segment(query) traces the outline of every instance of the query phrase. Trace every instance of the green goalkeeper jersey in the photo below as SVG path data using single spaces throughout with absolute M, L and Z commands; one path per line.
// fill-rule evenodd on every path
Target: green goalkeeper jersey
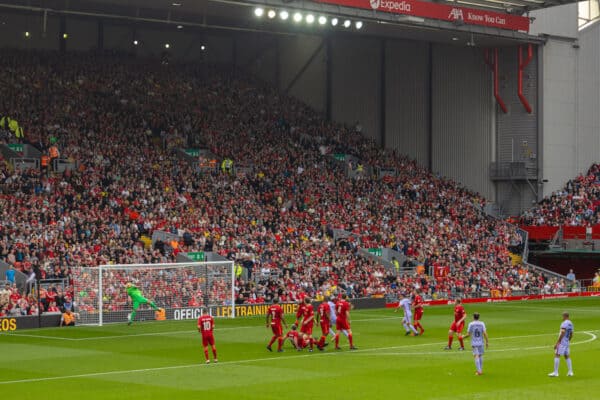
M 133 300 L 143 299 L 144 298 L 140 289 L 134 286 L 130 286 L 132 287 L 127 288 L 127 293 L 131 298 Z

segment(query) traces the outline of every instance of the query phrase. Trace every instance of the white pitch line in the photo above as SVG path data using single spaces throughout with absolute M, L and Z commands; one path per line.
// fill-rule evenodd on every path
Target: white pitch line
M 64 340 L 73 341 L 85 341 L 96 340 L 113 339 L 137 337 L 152 336 L 164 336 L 184 334 L 197 335 L 196 330 L 193 329 L 174 331 L 152 332 L 133 334 L 128 334 L 78 338 L 71 338 L 29 334 L 11 333 L 5 335 L 14 337 L 19 336 L 46 339 Z M 260 328 L 260 325 L 253 325 L 249 326 L 216 328 L 214 329 L 218 332 L 221 331 L 238 330 L 243 329 Z M 397 319 L 401 319 L 401 317 L 383 317 L 381 318 L 371 318 L 355 320 L 351 322 L 365 322 L 386 320 Z
M 434 352 L 388 352 L 384 353 L 368 354 L 368 350 L 364 350 L 366 351 L 360 356 L 372 356 L 370 357 L 378 356 L 404 356 L 427 355 L 458 355 L 466 353 L 470 353 L 468 351 L 462 352 L 442 352 L 438 351 Z M 519 347 L 512 348 L 498 349 L 486 350 L 485 353 L 496 352 L 523 351 L 528 350 L 549 349 L 548 345 L 543 346 Z M 596 340 L 598 337 L 590 332 L 581 332 L 590 336 L 590 338 L 586 340 L 578 342 L 571 343 L 571 346 L 589 343 Z M 541 336 L 539 335 L 531 335 L 534 336 Z
M 565 311 L 565 307 L 548 307 L 526 306 L 522 305 L 526 303 L 524 302 L 519 304 L 509 303 L 495 303 L 494 305 L 500 308 L 512 308 L 533 310 L 540 311 L 552 312 L 553 313 L 558 311 L 563 312 Z M 600 313 L 600 310 L 592 308 L 577 308 L 572 314 L 583 312 L 584 313 Z
M 39 335 L 16 333 L 6 333 L 1 335 L 0 336 L 1 338 L 2 336 L 9 337 L 27 337 L 45 339 L 61 340 L 72 341 L 77 341 L 81 339 L 53 336 Z
M 138 369 L 108 371 L 83 374 L 26 379 L 7 381 L 0 381 L 0 385 L 40 382 L 48 381 L 67 380 L 81 378 L 88 378 L 113 375 L 139 373 L 181 369 L 197 367 L 198 368 L 211 366 L 203 363 L 201 364 L 189 364 L 161 367 Z M 265 361 L 293 359 L 310 357 L 329 356 L 341 353 L 335 352 L 329 352 L 327 353 L 318 353 L 276 357 L 272 357 L 222 362 L 217 365 L 238 365 Z M 348 354 L 367 353 L 368 352 L 426 346 L 446 344 L 444 343 L 427 343 L 399 346 L 384 347 L 369 349 L 358 350 L 351 352 L 344 352 Z M 449 354 L 449 353 L 437 351 L 439 352 L 428 352 L 384 353 L 379 353 L 374 355 L 414 355 L 437 354 Z M 529 348 L 519 348 L 492 350 L 493 351 L 511 351 L 544 348 L 548 348 L 548 346 L 538 346 Z M 597 336 L 591 333 L 591 331 L 584 332 L 592 337 L 585 341 L 574 343 L 572 345 L 588 343 L 597 339 Z M 539 335 L 502 337 L 503 339 L 541 336 Z M 459 355 L 465 353 L 455 353 Z

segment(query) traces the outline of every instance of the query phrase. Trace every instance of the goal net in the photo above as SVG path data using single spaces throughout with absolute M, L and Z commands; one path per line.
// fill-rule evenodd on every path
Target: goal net
M 219 317 L 235 317 L 235 286 L 234 263 L 229 261 L 196 262 L 184 263 L 103 265 L 96 267 L 79 267 L 72 270 L 74 294 L 74 304 L 79 324 L 103 325 L 104 323 L 127 322 L 133 307 L 132 299 L 127 294 L 127 283 L 133 284 L 148 301 L 153 301 L 157 307 L 164 309 L 164 313 L 155 311 L 149 304 L 141 304 L 136 313 L 135 321 L 162 319 L 172 319 L 177 320 L 198 318 L 202 307 L 208 308 L 212 316 Z

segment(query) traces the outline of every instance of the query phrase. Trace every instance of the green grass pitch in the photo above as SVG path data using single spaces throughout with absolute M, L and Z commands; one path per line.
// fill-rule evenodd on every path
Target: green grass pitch
M 335 352 L 330 345 L 325 352 L 295 352 L 287 342 L 284 353 L 268 352 L 265 347 L 270 335 L 262 318 L 217 319 L 215 335 L 219 354 L 219 364 L 205 365 L 200 340 L 193 321 L 144 322 L 128 326 L 124 324 L 95 327 L 58 328 L 20 331 L 0 335 L 0 391 L 4 398 L 21 399 L 60 398 L 81 399 L 272 399 L 381 399 L 398 398 L 421 399 L 555 399 L 600 398 L 600 381 L 598 377 L 600 361 L 600 299 L 513 302 L 496 304 L 466 304 L 469 322 L 474 311 L 479 311 L 490 336 L 490 347 L 485 356 L 484 375 L 477 377 L 469 345 L 466 352 L 442 350 L 447 340 L 447 331 L 452 319 L 451 306 L 426 308 L 423 323 L 426 331 L 423 337 L 405 337 L 399 315 L 390 310 L 356 310 L 352 312 L 352 326 L 358 351 L 349 351 L 346 339 L 341 338 L 342 352 Z M 549 378 L 553 357 L 552 353 L 564 309 L 570 312 L 576 330 L 571 347 L 575 376 L 567 378 L 565 363 L 561 360 L 560 378 Z

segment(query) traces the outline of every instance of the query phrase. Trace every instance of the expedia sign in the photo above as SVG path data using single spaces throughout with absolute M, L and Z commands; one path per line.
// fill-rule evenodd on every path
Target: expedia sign
M 465 7 L 456 5 L 452 5 L 420 0 L 314 0 L 317 2 L 381 12 L 411 16 L 451 22 L 459 21 L 466 24 L 477 25 L 511 30 L 528 32 L 530 28 L 530 21 L 527 16 L 513 15 L 504 13 Z
M 25 329 L 30 329 L 42 327 L 55 327 L 59 326 L 61 315 L 59 314 L 53 314 L 51 315 L 42 315 L 41 317 L 35 316 L 22 316 L 14 318 L 11 317 L 7 318 L 0 318 L 0 333 L 4 332 L 8 332 Z
M 0 319 L 0 332 L 6 332 L 13 331 L 17 330 L 17 319 L 15 318 L 4 318 Z

